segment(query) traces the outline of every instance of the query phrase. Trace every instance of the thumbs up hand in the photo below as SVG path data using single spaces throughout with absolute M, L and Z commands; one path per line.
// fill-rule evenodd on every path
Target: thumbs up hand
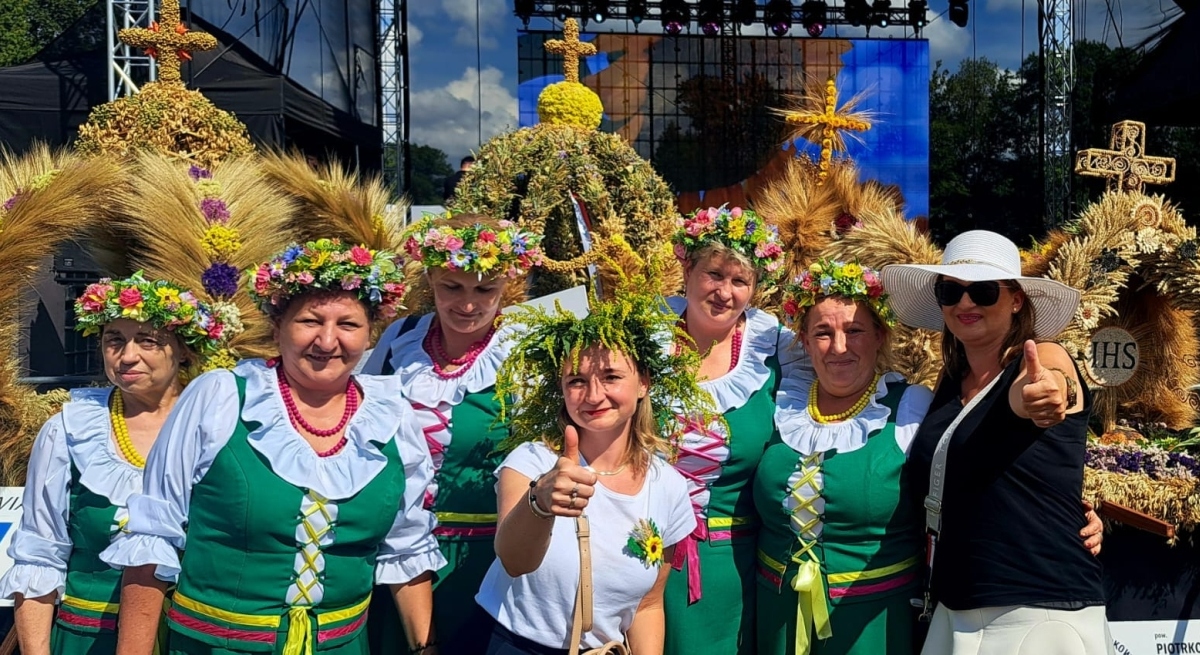
M 534 492 L 538 503 L 541 508 L 557 516 L 579 517 L 595 492 L 594 486 L 598 477 L 592 472 L 580 465 L 579 438 L 576 428 L 570 425 L 564 431 L 563 450 L 554 467 L 539 479 Z
M 1040 361 L 1036 343 L 1032 340 L 1027 340 L 1024 345 L 1025 361 L 1025 382 L 1021 389 L 1022 407 L 1025 413 L 1038 427 L 1047 428 L 1055 425 L 1065 420 L 1067 409 L 1065 382 L 1065 374 L 1043 367 Z

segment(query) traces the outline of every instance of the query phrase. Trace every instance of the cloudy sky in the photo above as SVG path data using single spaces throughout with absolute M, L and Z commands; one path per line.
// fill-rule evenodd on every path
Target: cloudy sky
M 523 25 L 512 13 L 512 0 L 410 0 L 411 106 L 412 142 L 443 149 L 453 163 L 493 135 L 517 126 L 517 34 Z M 931 21 L 922 35 L 930 40 L 932 59 L 953 70 L 961 60 L 974 57 L 986 58 L 1011 68 L 1017 67 L 1024 56 L 1037 51 L 1037 0 L 971 0 L 971 20 L 966 28 L 957 28 L 942 16 L 948 0 L 930 0 Z M 1113 45 L 1136 45 L 1159 26 L 1175 9 L 1174 0 L 1074 0 L 1076 38 L 1105 41 Z M 641 25 L 642 31 L 660 29 L 656 21 L 648 20 Z M 550 23 L 533 21 L 530 29 L 548 28 Z M 850 37 L 862 35 L 845 29 L 839 36 Z

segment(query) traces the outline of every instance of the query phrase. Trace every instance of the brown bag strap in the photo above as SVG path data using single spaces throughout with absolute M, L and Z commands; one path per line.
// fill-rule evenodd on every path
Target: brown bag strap
M 583 633 L 591 630 L 593 617 L 592 612 L 592 598 L 593 590 L 592 583 L 590 549 L 590 527 L 587 517 L 582 515 L 575 519 L 580 558 L 579 581 L 577 588 L 570 643 L 570 655 L 578 655 L 581 638 Z

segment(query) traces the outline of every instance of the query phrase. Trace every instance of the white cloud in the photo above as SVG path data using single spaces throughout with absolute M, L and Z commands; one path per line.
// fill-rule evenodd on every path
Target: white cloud
M 970 30 L 958 27 L 948 20 L 940 17 L 933 20 L 923 29 L 922 35 L 930 41 L 930 55 L 931 63 L 941 61 L 952 69 L 956 68 L 956 63 L 970 54 L 971 44 L 971 34 Z
M 418 26 L 410 21 L 408 25 L 407 36 L 408 34 L 408 44 L 410 49 L 415 48 L 423 41 L 423 32 L 418 27 Z
M 441 87 L 414 92 L 411 97 L 411 142 L 441 148 L 453 162 L 471 152 L 477 152 L 480 145 L 480 128 L 484 142 L 500 133 L 516 127 L 518 120 L 518 105 L 516 97 L 511 93 L 500 69 L 487 66 L 479 76 L 475 67 L 467 67 L 461 77 Z
M 1020 11 L 1023 6 L 1035 16 L 1037 11 L 1037 2 L 1029 0 L 985 0 L 985 8 L 988 13 L 993 13 L 1011 10 Z
M 507 0 L 442 0 L 442 8 L 451 19 L 461 23 L 455 37 L 455 44 L 475 47 L 477 39 L 481 48 L 490 49 L 498 47 L 498 42 L 494 35 L 499 30 L 508 29 L 505 18 L 509 12 Z

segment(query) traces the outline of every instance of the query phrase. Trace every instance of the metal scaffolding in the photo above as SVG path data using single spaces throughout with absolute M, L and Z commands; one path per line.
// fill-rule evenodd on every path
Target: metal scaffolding
M 412 170 L 409 137 L 410 132 L 409 101 L 409 68 L 407 0 L 379 0 L 379 67 L 382 113 L 383 155 L 382 170 L 385 181 L 398 193 L 408 190 L 411 186 Z
M 1058 226 L 1067 221 L 1070 215 L 1072 170 L 1074 157 L 1071 140 L 1072 112 L 1071 100 L 1074 83 L 1071 0 L 1039 0 L 1039 22 L 1043 91 L 1042 144 L 1044 184 L 1045 219 L 1048 227 Z
M 132 95 L 138 91 L 141 84 L 156 79 L 156 66 L 152 57 L 121 42 L 116 35 L 120 30 L 133 27 L 149 28 L 154 19 L 156 4 L 155 0 L 106 0 L 107 18 L 107 59 L 108 101 L 124 96 Z

